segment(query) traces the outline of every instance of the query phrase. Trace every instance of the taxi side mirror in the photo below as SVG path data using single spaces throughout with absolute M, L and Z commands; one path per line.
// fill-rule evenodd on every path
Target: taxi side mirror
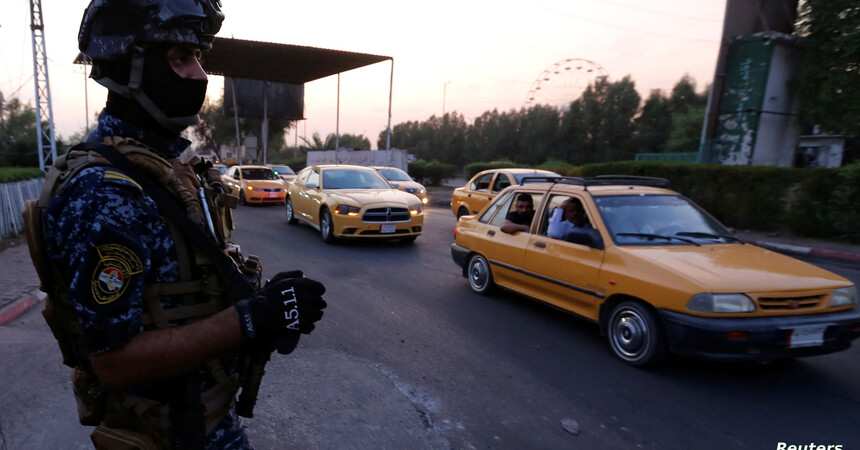
M 604 250 L 604 243 L 601 236 L 597 230 L 592 229 L 590 230 L 575 230 L 568 232 L 565 236 L 565 241 L 594 248 L 598 250 Z

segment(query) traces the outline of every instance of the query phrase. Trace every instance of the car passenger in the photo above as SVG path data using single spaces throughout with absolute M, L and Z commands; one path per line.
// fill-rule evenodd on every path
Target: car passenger
M 560 206 L 554 209 L 549 221 L 549 225 L 547 233 L 550 237 L 557 239 L 564 239 L 567 234 L 572 231 L 580 231 L 593 229 L 588 219 L 580 200 L 572 197 L 571 197 L 562 202 Z
M 522 193 L 517 196 L 515 210 L 510 212 L 506 217 L 500 228 L 501 231 L 510 234 L 520 231 L 528 232 L 530 228 L 535 213 L 532 196 L 529 194 Z

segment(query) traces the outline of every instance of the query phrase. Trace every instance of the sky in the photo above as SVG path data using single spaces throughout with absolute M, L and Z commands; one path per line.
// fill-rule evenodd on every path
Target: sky
M 488 110 L 507 111 L 527 106 L 531 91 L 541 94 L 533 101 L 552 102 L 580 92 L 598 74 L 606 74 L 611 82 L 630 75 L 644 101 L 653 88 L 668 91 L 686 73 L 694 78 L 700 92 L 713 78 L 725 10 L 725 0 L 562 0 L 439 0 L 429 3 L 380 0 L 350 1 L 315 1 L 222 0 L 222 9 L 226 17 L 218 36 L 286 44 L 317 47 L 393 57 L 393 86 L 391 82 L 392 62 L 386 61 L 340 74 L 340 114 L 338 119 L 337 75 L 305 84 L 305 119 L 285 136 L 289 145 L 337 131 L 367 136 L 375 149 L 377 139 L 388 123 L 390 85 L 392 90 L 391 126 L 408 121 L 423 121 L 446 112 L 462 114 L 469 123 Z M 67 138 L 83 129 L 104 106 L 107 90 L 91 80 L 85 81 L 83 67 L 71 64 L 77 54 L 77 33 L 87 0 L 41 0 L 53 114 L 56 134 Z M 34 105 L 33 54 L 29 0 L 0 0 L 0 90 L 6 100 L 16 98 Z M 208 98 L 219 98 L 223 91 L 223 77 L 209 76 Z

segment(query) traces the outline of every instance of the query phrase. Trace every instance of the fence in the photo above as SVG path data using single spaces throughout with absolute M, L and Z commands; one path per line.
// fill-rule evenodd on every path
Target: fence
M 44 178 L 39 178 L 31 180 L 13 183 L 4 184 L 0 184 L 0 239 L 9 235 L 19 233 L 23 231 L 23 224 L 22 213 L 25 200 L 38 198 L 45 182 Z

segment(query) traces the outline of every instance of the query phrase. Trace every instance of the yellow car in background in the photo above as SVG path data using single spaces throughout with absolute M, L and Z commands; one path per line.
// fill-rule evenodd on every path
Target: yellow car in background
M 422 201 L 416 196 L 396 189 L 376 170 L 369 167 L 350 165 L 317 165 L 307 167 L 299 172 L 296 179 L 289 186 L 286 201 L 286 219 L 289 224 L 304 222 L 319 230 L 325 243 L 332 243 L 341 238 L 398 238 L 402 241 L 412 242 L 422 233 L 424 214 Z
M 233 190 L 234 195 L 238 196 L 241 204 L 259 204 L 274 203 L 283 204 L 286 196 L 286 183 L 278 177 L 270 167 L 256 165 L 239 165 L 230 167 L 221 179 Z
M 526 177 L 537 177 L 560 176 L 559 174 L 550 171 L 524 168 L 507 168 L 503 169 L 493 169 L 480 172 L 473 177 L 465 186 L 455 189 L 452 195 L 451 208 L 457 218 L 465 215 L 476 214 L 500 192 L 509 186 L 519 184 Z
M 860 333 L 860 311 L 856 308 L 857 289 L 849 280 L 816 266 L 741 241 L 715 219 L 677 192 L 670 190 L 668 180 L 639 177 L 610 177 L 578 178 L 564 177 L 509 187 L 478 214 L 459 218 L 451 254 L 473 291 L 485 294 L 496 284 L 597 323 L 615 355 L 628 364 L 639 366 L 655 363 L 671 352 L 702 359 L 767 361 L 830 353 L 848 349 Z M 531 195 L 535 211 L 529 231 L 507 234 L 499 229 L 520 195 Z M 556 207 L 578 202 L 585 212 L 577 227 L 552 220 Z
M 275 173 L 279 177 L 286 182 L 291 182 L 296 178 L 296 174 L 289 166 L 281 164 L 267 164 L 267 167 L 270 167 Z
M 421 199 L 423 204 L 427 205 L 429 201 L 428 193 L 425 187 L 411 178 L 406 172 L 398 168 L 392 167 L 374 166 L 373 168 L 380 172 L 395 188 L 415 195 Z

